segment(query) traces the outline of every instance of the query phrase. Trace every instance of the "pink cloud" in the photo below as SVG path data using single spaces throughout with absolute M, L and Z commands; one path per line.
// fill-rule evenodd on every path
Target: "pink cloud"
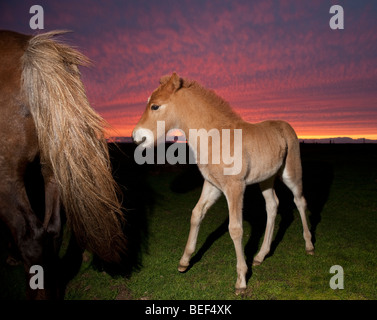
M 346 30 L 333 31 L 329 27 L 329 1 L 314 1 L 306 2 L 290 0 L 278 1 L 167 1 L 161 2 L 145 1 L 101 2 L 84 0 L 57 2 L 40 1 L 46 12 L 46 23 L 49 29 L 62 28 L 74 30 L 73 34 L 65 37 L 93 60 L 93 67 L 82 71 L 89 98 L 94 107 L 111 123 L 124 133 L 129 134 L 138 117 L 144 110 L 146 99 L 157 86 L 160 76 L 176 71 L 182 76 L 197 80 L 205 86 L 213 89 L 230 102 L 233 107 L 249 121 L 258 121 L 270 118 L 281 118 L 292 122 L 303 132 L 324 132 L 330 128 L 335 132 L 359 130 L 374 130 L 376 121 L 377 64 L 376 8 L 375 4 L 359 4 L 347 2 L 343 4 L 347 13 Z M 1 4 L 0 20 L 12 28 L 17 25 L 28 25 L 29 13 L 25 12 L 31 2 L 26 1 L 22 4 Z
M 376 44 L 376 35 L 370 31 L 362 34 L 352 32 L 342 35 L 333 33 L 329 30 L 319 34 L 316 29 L 303 32 L 293 28 L 289 31 L 276 28 L 272 2 L 263 2 L 246 10 L 245 5 L 233 5 L 229 11 L 221 11 L 216 14 L 208 15 L 205 22 L 200 13 L 194 20 L 187 19 L 181 11 L 175 11 L 169 15 L 159 11 L 156 19 L 152 19 L 149 29 L 134 30 L 130 33 L 122 31 L 107 33 L 106 44 L 101 51 L 93 51 L 102 74 L 108 74 L 109 83 L 105 86 L 100 82 L 90 84 L 94 99 L 103 105 L 109 106 L 105 100 L 117 101 L 122 100 L 125 106 L 132 104 L 134 109 L 139 102 L 141 112 L 145 105 L 145 99 L 158 84 L 158 78 L 164 74 L 176 71 L 187 77 L 197 79 L 205 85 L 216 90 L 242 113 L 256 102 L 259 107 L 251 112 L 244 112 L 248 120 L 271 118 L 283 118 L 290 121 L 314 122 L 323 123 L 323 113 L 334 122 L 344 123 L 340 113 L 334 113 L 334 105 L 344 103 L 343 97 L 333 98 L 338 94 L 355 94 L 366 83 L 373 87 L 369 82 L 377 78 L 375 60 L 367 54 L 372 42 Z M 283 3 L 280 12 L 283 21 L 298 21 L 308 14 L 304 7 L 299 5 L 293 11 Z M 342 106 L 350 115 L 355 114 L 355 108 L 369 97 L 358 96 L 352 105 L 346 104 Z M 289 102 L 282 107 L 276 103 L 282 96 Z M 170 27 L 165 21 L 174 16 L 173 23 L 179 27 Z M 304 112 L 310 103 L 316 105 L 311 113 Z M 149 16 L 145 15 L 139 21 L 148 25 Z M 269 108 L 269 112 L 258 114 L 258 110 L 264 107 Z M 335 100 L 332 106 L 328 108 L 328 100 Z M 247 11 L 250 16 L 240 14 Z M 313 103 L 308 102 L 307 99 L 314 99 Z M 348 122 L 351 127 L 356 124 Z M 300 118 L 300 113 L 306 116 Z

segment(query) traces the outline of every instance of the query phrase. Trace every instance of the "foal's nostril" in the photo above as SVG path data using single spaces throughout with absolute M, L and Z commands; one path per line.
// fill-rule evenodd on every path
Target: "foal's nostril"
M 146 136 L 145 136 L 140 140 L 136 140 L 133 136 L 132 139 L 133 137 L 133 142 L 138 145 L 142 143 L 146 140 Z

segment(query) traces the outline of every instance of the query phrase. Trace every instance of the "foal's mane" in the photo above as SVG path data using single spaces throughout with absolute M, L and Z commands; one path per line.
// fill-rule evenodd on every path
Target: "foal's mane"
M 205 88 L 200 84 L 197 81 L 193 80 L 182 79 L 182 87 L 186 88 L 192 91 L 196 95 L 200 97 L 210 109 L 211 114 L 213 112 L 227 119 L 235 121 L 242 119 L 232 108 L 228 102 L 217 94 L 214 90 Z

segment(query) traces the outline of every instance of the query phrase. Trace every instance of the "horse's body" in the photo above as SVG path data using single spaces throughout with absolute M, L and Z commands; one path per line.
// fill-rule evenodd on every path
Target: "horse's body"
M 292 192 L 302 220 L 306 250 L 309 254 L 313 254 L 314 250 L 307 224 L 305 215 L 306 203 L 302 190 L 302 173 L 299 144 L 296 134 L 290 125 L 283 121 L 269 121 L 253 124 L 245 122 L 231 110 L 230 106 L 213 92 L 205 89 L 193 81 L 189 81 L 179 78 L 175 73 L 170 77 L 165 77 L 160 80 L 160 87 L 155 90 L 149 99 L 146 110 L 133 131 L 133 138 L 136 143 L 141 143 L 146 147 L 153 146 L 159 138 L 156 134 L 156 122 L 164 120 L 166 132 L 174 128 L 179 128 L 185 133 L 186 137 L 190 137 L 190 129 L 204 129 L 207 133 L 212 129 L 218 129 L 221 137 L 224 138 L 223 129 L 230 130 L 229 150 L 241 150 L 243 154 L 233 154 L 233 157 L 242 157 L 241 166 L 230 167 L 228 159 L 224 158 L 218 163 L 211 163 L 212 144 L 208 142 L 208 163 L 200 163 L 202 149 L 194 148 L 199 168 L 205 180 L 201 196 L 192 213 L 190 231 L 186 247 L 178 268 L 182 272 L 188 268 L 191 255 L 195 250 L 200 223 L 208 210 L 220 196 L 222 191 L 227 199 L 229 210 L 229 232 L 234 243 L 237 257 L 237 268 L 238 278 L 236 284 L 236 291 L 243 291 L 246 287 L 246 279 L 247 267 L 244 256 L 242 242 L 243 229 L 242 224 L 242 216 L 243 196 L 246 185 L 255 183 L 259 183 L 266 202 L 267 222 L 263 244 L 259 252 L 254 258 L 253 264 L 257 265 L 261 263 L 270 249 L 278 203 L 278 199 L 274 191 L 274 179 L 279 175 Z M 236 129 L 242 130 L 242 139 L 233 139 Z M 224 168 L 230 168 L 230 173 L 224 175 Z M 189 139 L 189 145 L 193 146 Z
M 9 31 L 0 31 L 0 203 L 0 217 L 8 227 L 24 264 L 26 273 L 30 278 L 30 266 L 39 265 L 44 268 L 44 289 L 33 289 L 28 286 L 28 298 L 57 298 L 57 263 L 58 259 L 56 241 L 61 234 L 60 207 L 64 207 L 68 222 L 80 244 L 107 260 L 118 260 L 125 243 L 121 227 L 121 206 L 117 197 L 116 185 L 112 177 L 107 145 L 103 135 L 103 120 L 90 108 L 77 66 L 88 63 L 86 58 L 68 46 L 54 41 L 51 37 L 62 32 L 53 32 L 32 37 Z M 29 165 L 40 159 L 44 185 L 45 210 L 41 213 L 33 212 L 25 187 L 25 173 Z

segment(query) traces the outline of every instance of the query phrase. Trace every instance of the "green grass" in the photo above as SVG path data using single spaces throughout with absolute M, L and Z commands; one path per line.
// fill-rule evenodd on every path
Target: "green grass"
M 144 239 L 146 243 L 142 251 L 141 266 L 127 277 L 113 276 L 93 266 L 91 259 L 83 263 L 80 270 L 67 286 L 65 299 L 191 299 L 195 300 L 212 299 L 236 299 L 240 300 L 261 299 L 341 299 L 377 299 L 376 285 L 377 281 L 376 235 L 377 223 L 377 147 L 318 146 L 303 146 L 302 158 L 307 178 L 306 187 L 312 194 L 315 204 L 321 203 L 318 215 L 311 221 L 318 221 L 315 234 L 315 256 L 309 256 L 305 253 L 301 222 L 297 210 L 293 210 L 293 219 L 286 229 L 274 252 L 260 266 L 252 267 L 245 295 L 236 296 L 234 292 L 236 277 L 236 259 L 233 244 L 226 229 L 218 231 L 221 225 L 225 225 L 228 213 L 224 196 L 210 209 L 202 223 L 198 239 L 197 251 L 216 234 L 210 246 L 188 272 L 181 274 L 176 270 L 188 236 L 191 212 L 200 196 L 201 187 L 196 187 L 190 191 L 178 193 L 171 190 L 171 186 L 179 179 L 186 169 L 147 175 L 147 182 L 155 199 L 147 213 L 148 230 Z M 247 249 L 259 225 L 253 221 L 253 205 L 248 205 L 244 223 L 244 243 Z M 344 290 L 332 290 L 328 284 L 332 276 L 329 271 L 332 265 L 341 265 L 344 270 Z M 275 236 L 284 224 L 284 213 L 277 215 Z M 249 248 L 249 261 L 255 252 Z M 264 234 L 257 238 L 260 246 Z M 258 197 L 254 200 L 258 207 Z
M 316 229 L 316 251 L 314 257 L 305 254 L 301 222 L 295 209 L 294 218 L 272 256 L 268 257 L 259 267 L 253 267 L 246 294 L 242 296 L 236 296 L 233 291 L 236 278 L 236 261 L 233 244 L 227 232 L 223 233 L 205 252 L 201 258 L 187 273 L 181 274 L 176 269 L 187 239 L 191 211 L 200 195 L 200 187 L 185 193 L 175 193 L 171 191 L 170 186 L 180 173 L 165 173 L 149 176 L 148 181 L 156 196 L 157 200 L 148 218 L 149 223 L 148 250 L 143 253 L 142 267 L 128 278 L 111 278 L 106 274 L 94 271 L 89 265 L 83 268 L 67 289 L 66 299 L 111 299 L 122 298 L 122 290 L 128 290 L 132 299 L 193 299 L 197 300 L 210 299 L 376 299 L 377 269 L 376 247 L 377 207 L 377 172 L 375 152 L 358 154 L 344 150 L 324 150 L 318 146 L 303 153 L 303 163 L 307 160 L 329 165 L 333 168 L 333 178 L 329 191 L 328 198 L 320 213 L 321 218 Z M 223 196 L 210 210 L 202 224 L 198 239 L 197 251 L 204 244 L 206 240 L 227 218 L 227 206 Z M 332 265 L 341 265 L 344 270 L 344 290 L 332 290 L 328 284 L 332 276 L 329 271 Z M 248 241 L 253 231 L 250 223 L 244 221 L 244 244 Z M 278 215 L 275 230 L 276 234 L 282 216 Z

